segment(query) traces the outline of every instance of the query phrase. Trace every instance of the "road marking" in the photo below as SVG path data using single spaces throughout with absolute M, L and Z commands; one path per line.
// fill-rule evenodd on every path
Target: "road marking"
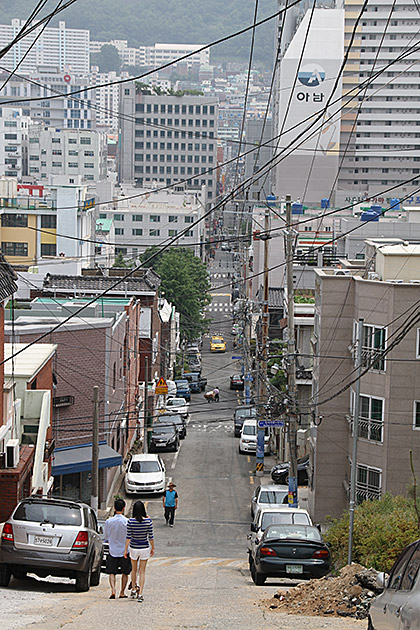
M 154 556 L 148 561 L 157 566 L 168 566 L 173 565 L 190 567 L 193 566 L 219 566 L 229 568 L 237 569 L 248 568 L 248 561 L 243 559 L 233 558 L 219 558 L 179 557 L 163 557 L 161 558 Z
M 181 443 L 178 451 L 177 450 L 174 456 L 174 459 L 171 466 L 171 469 L 174 469 L 176 465 L 177 460 L 181 447 Z
M 251 460 L 249 455 L 248 454 L 247 459 L 248 463 L 251 463 Z
M 254 477 L 252 476 L 250 476 L 250 485 L 254 485 Z

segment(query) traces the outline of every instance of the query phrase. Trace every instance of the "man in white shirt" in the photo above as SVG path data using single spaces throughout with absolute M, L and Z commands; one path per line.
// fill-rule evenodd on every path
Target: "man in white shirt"
M 121 589 L 119 598 L 126 598 L 125 591 L 128 579 L 128 576 L 131 572 L 131 563 L 130 558 L 124 558 L 124 554 L 127 530 L 127 525 L 128 519 L 124 516 L 124 512 L 126 504 L 123 499 L 116 499 L 114 503 L 114 508 L 115 514 L 105 522 L 104 531 L 104 538 L 109 544 L 109 551 L 106 562 L 106 571 L 109 576 L 109 581 L 111 588 L 111 592 L 110 599 L 116 599 L 116 575 L 120 569 L 122 574 L 121 581 Z

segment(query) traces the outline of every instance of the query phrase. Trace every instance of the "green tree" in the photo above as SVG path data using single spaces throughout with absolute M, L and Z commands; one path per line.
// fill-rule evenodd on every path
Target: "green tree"
M 160 253 L 158 247 L 152 247 L 145 251 L 141 257 L 142 265 L 151 255 L 158 254 L 146 265 L 153 268 L 161 278 L 160 292 L 172 304 L 180 314 L 180 322 L 181 336 L 187 340 L 193 340 L 208 330 L 208 321 L 204 317 L 204 308 L 211 300 L 209 293 L 210 283 L 206 265 L 187 248 L 173 248 Z
M 118 72 L 121 67 L 122 61 L 117 49 L 114 45 L 110 44 L 104 44 L 101 48 L 99 53 L 93 54 L 91 56 L 91 65 L 99 65 L 100 72 L 106 73 L 112 71 Z
M 128 266 L 125 261 L 123 256 L 122 252 L 119 252 L 115 258 L 115 260 L 113 266 L 113 267 L 122 268 L 127 268 Z

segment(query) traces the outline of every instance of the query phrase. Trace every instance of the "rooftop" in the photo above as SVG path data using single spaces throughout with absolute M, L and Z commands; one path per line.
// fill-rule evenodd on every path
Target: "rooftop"
M 5 343 L 4 346 L 5 359 L 4 370 L 6 377 L 26 378 L 28 379 L 33 378 L 53 355 L 57 347 L 55 344 L 46 344 L 38 343 L 26 348 L 27 344 L 21 343 L 12 344 L 10 343 Z M 24 351 L 14 357 L 14 361 L 10 360 L 11 355 L 22 350 Z
M 134 271 L 129 269 L 126 270 L 112 269 L 102 270 L 83 270 L 87 274 L 91 271 L 92 275 L 84 275 L 80 276 L 47 274 L 44 280 L 43 289 L 45 293 L 56 291 L 60 293 L 73 293 L 77 292 L 91 294 L 101 293 L 107 291 L 108 295 L 112 295 L 124 293 L 125 297 L 136 294 L 155 294 L 160 285 L 160 277 L 153 270 L 146 268 L 138 268 Z M 124 275 L 131 272 L 131 275 Z

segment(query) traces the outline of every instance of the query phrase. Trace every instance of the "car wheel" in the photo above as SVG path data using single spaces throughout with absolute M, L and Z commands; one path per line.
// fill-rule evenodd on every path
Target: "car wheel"
M 14 570 L 13 573 L 13 577 L 16 579 L 23 580 L 27 578 L 27 572 L 23 570 Z
M 259 574 L 256 570 L 255 563 L 253 562 L 250 568 L 251 576 L 252 579 L 254 583 L 258 586 L 262 586 L 265 582 L 266 578 L 263 574 Z
M 370 615 L 368 618 L 368 625 L 367 630 L 375 630 L 371 620 Z
M 78 572 L 76 576 L 76 584 L 75 584 L 77 592 L 85 592 L 89 591 L 91 579 L 92 571 L 92 567 L 90 566 L 87 572 Z
M 248 553 L 248 561 L 250 571 L 253 564 L 253 560 L 251 554 L 252 553 Z
M 3 565 L 0 565 L 0 586 L 3 587 L 7 587 L 9 584 L 11 576 L 11 571 L 9 565 L 5 564 L 1 564 Z
M 240 447 L 240 445 L 238 449 L 239 453 L 239 454 L 243 454 L 243 451 Z
M 102 558 L 99 564 L 98 569 L 94 572 L 91 573 L 90 583 L 91 584 L 89 585 L 94 587 L 99 585 L 100 584 L 100 580 L 101 570 Z

